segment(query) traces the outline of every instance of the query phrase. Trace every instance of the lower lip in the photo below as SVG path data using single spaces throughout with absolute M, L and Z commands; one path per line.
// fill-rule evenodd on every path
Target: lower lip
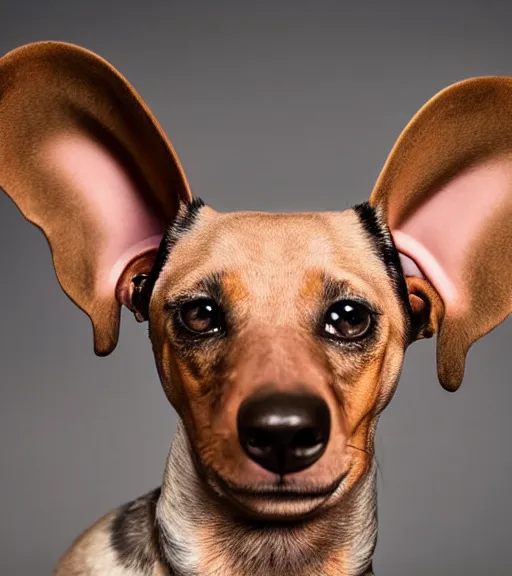
M 344 474 L 327 490 L 323 492 L 307 492 L 279 490 L 262 491 L 240 490 L 234 489 L 221 482 L 224 489 L 235 497 L 239 497 L 254 500 L 261 500 L 281 502 L 303 501 L 307 501 L 311 502 L 324 500 L 328 498 L 337 491 L 348 474 Z

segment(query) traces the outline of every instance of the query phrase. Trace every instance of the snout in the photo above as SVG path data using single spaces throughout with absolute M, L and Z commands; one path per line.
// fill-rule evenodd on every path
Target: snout
M 247 398 L 240 406 L 237 417 L 238 439 L 243 450 L 250 459 L 268 471 L 282 476 L 303 471 L 317 462 L 324 453 L 328 444 L 331 430 L 331 416 L 329 408 L 325 400 L 312 394 L 273 392 Z
M 346 489 L 350 467 L 350 457 L 345 448 L 347 438 L 344 415 L 335 394 L 326 385 L 280 384 L 254 386 L 249 392 L 241 385 L 232 388 L 220 407 L 216 405 L 217 413 L 204 444 L 209 448 L 203 452 L 210 462 L 200 455 L 198 461 L 204 463 L 206 479 L 212 489 L 227 503 L 233 504 L 242 513 L 268 520 L 287 521 L 319 513 L 333 505 Z
M 208 485 L 225 503 L 236 505 L 238 513 L 248 513 L 260 518 L 291 519 L 330 508 L 347 486 L 352 457 L 346 448 L 349 424 L 340 394 L 334 387 L 331 366 L 316 343 L 284 327 L 266 331 L 254 328 L 227 357 L 222 368 L 222 380 L 210 388 L 212 393 L 194 397 L 190 434 L 197 456 L 196 460 Z

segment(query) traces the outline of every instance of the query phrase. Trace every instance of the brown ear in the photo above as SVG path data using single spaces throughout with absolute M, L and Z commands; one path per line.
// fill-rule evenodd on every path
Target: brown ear
M 417 340 L 430 338 L 439 332 L 439 325 L 444 315 L 444 306 L 442 301 L 436 291 L 428 281 L 423 278 L 412 276 L 407 276 L 406 281 L 409 297 L 410 306 L 412 315 L 411 340 Z
M 24 46 L 9 53 L 0 59 L 0 185 L 13 200 L 27 219 L 41 229 L 48 239 L 58 280 L 66 293 L 90 318 L 93 324 L 95 352 L 99 355 L 109 354 L 116 346 L 119 328 L 120 303 L 130 305 L 129 284 L 132 276 L 150 268 L 164 230 L 176 213 L 180 199 L 187 202 L 191 195 L 186 178 L 174 151 L 159 125 L 131 85 L 106 61 L 84 49 L 65 43 L 43 42 Z
M 512 279 L 512 79 L 507 77 L 481 77 L 458 83 L 441 92 L 420 109 L 402 133 L 390 154 L 368 202 L 380 211 L 390 227 L 395 243 L 404 260 L 404 269 L 413 263 L 410 275 L 423 276 L 435 289 L 444 304 L 439 328 L 437 351 L 439 380 L 448 391 L 456 390 L 462 382 L 466 355 L 471 345 L 502 322 L 512 311 L 511 283 Z

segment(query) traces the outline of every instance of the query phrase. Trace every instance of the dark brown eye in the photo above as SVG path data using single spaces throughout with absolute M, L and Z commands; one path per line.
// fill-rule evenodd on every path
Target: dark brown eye
M 203 299 L 189 302 L 184 304 L 179 311 L 180 319 L 183 325 L 191 332 L 204 335 L 211 334 L 215 334 L 221 331 L 223 327 L 223 317 L 221 309 L 213 300 Z
M 372 323 L 372 316 L 370 310 L 365 306 L 357 302 L 346 300 L 342 300 L 332 305 L 328 310 L 325 317 L 324 326 L 324 330 L 329 336 L 345 340 L 356 340 L 366 335 L 369 330 Z

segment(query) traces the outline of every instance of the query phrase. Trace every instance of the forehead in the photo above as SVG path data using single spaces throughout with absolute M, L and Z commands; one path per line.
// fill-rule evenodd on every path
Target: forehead
M 294 291 L 321 290 L 321 277 L 345 282 L 354 291 L 374 301 L 396 299 L 389 276 L 371 237 L 354 211 L 282 214 L 256 212 L 218 213 L 207 207 L 200 211 L 192 228 L 177 241 L 170 253 L 159 284 L 168 293 L 184 291 L 208 275 L 221 274 L 235 284 L 239 292 L 257 299 L 271 296 L 273 301 L 279 300 L 279 294 L 289 294 Z

